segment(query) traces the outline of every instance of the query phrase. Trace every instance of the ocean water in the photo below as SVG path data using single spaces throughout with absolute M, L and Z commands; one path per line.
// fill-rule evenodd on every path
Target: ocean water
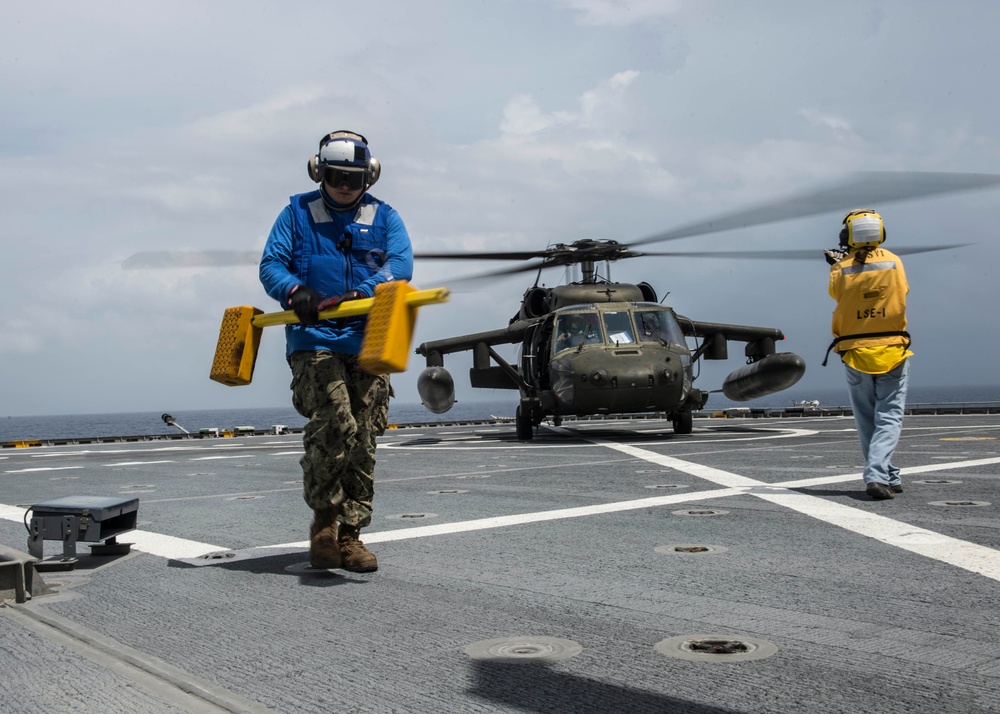
M 89 438 L 119 436 L 147 436 L 169 434 L 180 434 L 184 430 L 195 434 L 203 428 L 231 429 L 238 426 L 251 426 L 257 429 L 266 429 L 273 425 L 282 425 L 292 428 L 301 428 L 307 422 L 290 405 L 285 407 L 215 410 L 174 410 L 170 412 L 176 426 L 169 425 L 162 419 L 164 412 L 145 412 L 36 416 L 32 417 L 0 416 L 0 442 L 35 439 L 43 440 Z M 513 416 L 517 403 L 516 392 L 512 399 L 500 401 L 458 401 L 448 413 L 440 415 L 431 413 L 418 403 L 400 403 L 394 400 L 390 404 L 390 423 L 444 422 L 489 419 L 493 416 Z
M 149 436 L 180 433 L 178 426 L 194 434 L 203 428 L 231 429 L 238 426 L 251 426 L 257 429 L 266 429 L 273 425 L 284 425 L 290 428 L 301 428 L 307 422 L 289 406 L 282 407 L 247 409 L 172 411 L 176 427 L 163 422 L 162 412 L 88 414 L 24 417 L 0 415 L 0 442 L 34 439 L 46 440 L 128 436 Z M 482 401 L 457 401 L 450 411 L 440 415 L 431 413 L 420 404 L 392 401 L 389 414 L 390 422 L 399 424 L 486 420 L 496 417 L 513 417 L 518 401 L 517 393 L 512 391 L 501 399 Z M 750 402 L 732 402 L 719 393 L 711 394 L 705 410 L 720 410 L 732 407 L 770 408 L 786 408 L 801 400 L 819 400 L 820 406 L 829 408 L 850 405 L 846 389 L 808 390 L 794 388 Z M 923 405 L 1000 403 L 1000 385 L 981 386 L 912 387 L 907 402 L 909 406 Z

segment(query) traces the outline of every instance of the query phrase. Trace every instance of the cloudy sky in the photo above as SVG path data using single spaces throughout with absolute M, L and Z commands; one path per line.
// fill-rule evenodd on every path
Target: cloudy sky
M 289 379 L 280 327 L 265 330 L 253 385 L 231 389 L 208 379 L 223 310 L 246 303 L 274 312 L 253 267 L 124 271 L 121 262 L 137 251 L 175 249 L 259 250 L 289 195 L 313 189 L 304 167 L 321 134 L 344 127 L 365 133 L 384 170 L 374 193 L 401 212 L 417 250 L 536 249 L 581 238 L 629 240 L 820 185 L 857 170 L 1000 172 L 1000 57 L 993 47 L 1000 28 L 1000 4 L 966 0 L 845 0 L 835 3 L 720 0 L 394 0 L 300 2 L 172 2 L 7 0 L 0 5 L 0 229 L 3 251 L 0 261 L 0 416 L 286 406 Z M 809 367 L 801 385 L 821 390 L 843 385 L 841 366 L 819 367 L 829 338 L 830 301 L 822 250 L 835 244 L 843 208 L 814 217 L 672 242 L 663 250 L 817 249 L 815 262 L 641 258 L 611 265 L 612 279 L 651 282 L 677 311 L 695 319 L 780 327 L 789 338 L 779 349 L 803 355 Z M 1000 190 L 881 205 L 891 247 L 969 242 L 972 247 L 908 258 L 914 385 L 996 384 Z M 457 288 L 449 305 L 424 308 L 419 316 L 417 342 L 505 326 L 533 274 Z M 499 266 L 424 261 L 413 278 L 418 287 L 448 286 L 450 278 Z M 712 390 L 741 362 L 736 345 L 729 362 L 707 364 L 698 385 Z M 415 382 L 422 365 L 415 356 L 407 373 L 393 378 L 400 402 L 417 402 Z M 469 389 L 466 360 L 449 360 L 462 400 L 508 395 Z M 554 269 L 541 277 L 549 285 L 567 277 Z

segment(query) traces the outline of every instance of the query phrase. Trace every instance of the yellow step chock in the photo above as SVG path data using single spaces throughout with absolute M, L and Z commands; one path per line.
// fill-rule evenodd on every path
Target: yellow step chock
M 405 281 L 393 281 L 376 285 L 374 297 L 344 302 L 335 308 L 320 312 L 319 316 L 322 320 L 365 315 L 369 315 L 359 357 L 360 367 L 373 374 L 383 374 L 405 371 L 413 335 L 417 311 L 420 306 L 447 302 L 450 292 L 446 287 L 420 291 Z M 250 385 L 259 347 L 263 327 L 282 324 L 296 324 L 300 321 L 292 310 L 266 314 L 252 306 L 237 306 L 226 309 L 223 317 L 216 351 L 210 374 L 212 380 L 231 386 Z

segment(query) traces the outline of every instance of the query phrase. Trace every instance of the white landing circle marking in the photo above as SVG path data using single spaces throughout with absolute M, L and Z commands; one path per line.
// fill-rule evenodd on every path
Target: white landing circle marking
M 463 649 L 472 659 L 499 662 L 524 662 L 555 661 L 569 658 L 578 655 L 583 649 L 581 645 L 575 641 L 545 636 L 526 635 L 500 638 L 472 643 Z

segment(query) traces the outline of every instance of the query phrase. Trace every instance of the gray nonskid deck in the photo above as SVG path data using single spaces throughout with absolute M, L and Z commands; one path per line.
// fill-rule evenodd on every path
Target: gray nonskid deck
M 510 424 L 452 425 L 391 430 L 379 442 L 375 518 L 363 536 L 381 562 L 375 574 L 315 571 L 305 567 L 308 512 L 300 496 L 300 435 L 48 447 L 0 451 L 0 545 L 25 550 L 23 511 L 32 504 L 71 495 L 139 497 L 138 530 L 118 538 L 136 544 L 123 558 L 82 556 L 74 572 L 43 574 L 56 593 L 0 608 L 0 652 L 14 664 L 0 686 L 5 711 L 245 711 L 668 712 L 1000 712 L 997 587 L 1000 576 L 1000 415 L 908 415 L 898 456 L 906 491 L 891 501 L 875 502 L 864 497 L 856 437 L 850 417 L 696 420 L 692 436 L 673 436 L 669 422 L 653 420 L 583 421 L 540 429 L 532 443 L 517 442 Z M 775 653 L 756 660 L 719 654 L 701 661 L 662 653 L 663 643 L 681 637 L 772 644 Z M 580 653 L 555 660 L 475 659 L 467 650 L 501 637 L 541 649 L 551 642 L 577 644 Z M 46 556 L 57 553 L 60 543 L 46 542 Z

